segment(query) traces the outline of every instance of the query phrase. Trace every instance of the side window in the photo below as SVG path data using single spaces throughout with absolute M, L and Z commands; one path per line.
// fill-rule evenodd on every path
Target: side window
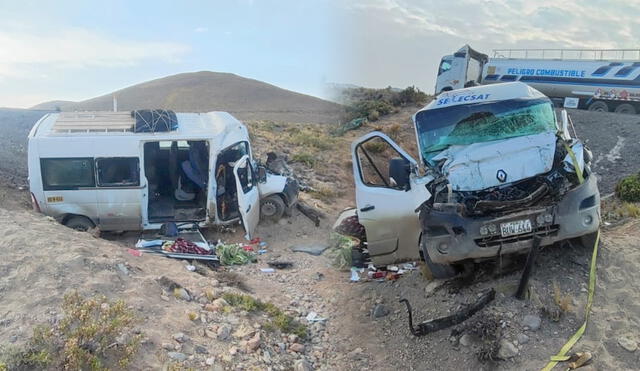
M 97 177 L 98 186 L 105 187 L 132 186 L 140 186 L 139 165 L 139 158 L 131 158 L 100 158 L 96 159 Z
M 450 60 L 444 59 L 446 60 L 442 60 L 440 66 L 438 74 L 439 75 L 451 69 L 452 65 L 451 64 L 451 60 Z
M 376 187 L 383 187 L 397 189 L 405 189 L 406 182 L 401 179 L 402 174 L 393 172 L 398 171 L 398 167 L 393 168 L 392 163 L 406 163 L 406 159 L 393 147 L 385 140 L 380 137 L 373 137 L 362 143 L 360 143 L 356 149 L 356 153 L 361 179 L 366 185 Z
M 247 159 L 246 166 L 238 168 L 238 174 L 241 185 L 244 193 L 248 193 L 252 189 L 256 182 L 256 179 L 254 175 L 253 170 L 248 160 Z
M 45 158 L 41 160 L 41 172 L 44 190 L 71 190 L 83 187 L 95 187 L 93 158 Z

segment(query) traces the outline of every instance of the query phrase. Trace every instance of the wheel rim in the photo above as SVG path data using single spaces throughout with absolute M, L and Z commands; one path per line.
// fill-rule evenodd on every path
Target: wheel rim
M 261 210 L 263 215 L 268 217 L 273 216 L 277 213 L 278 206 L 273 202 L 271 201 L 265 201 L 262 206 Z

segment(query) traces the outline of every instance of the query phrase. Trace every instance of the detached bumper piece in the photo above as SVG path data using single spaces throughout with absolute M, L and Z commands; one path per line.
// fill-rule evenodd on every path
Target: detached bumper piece
M 411 333 L 415 336 L 424 336 L 430 333 L 435 332 L 462 323 L 479 311 L 495 299 L 495 290 L 492 288 L 480 296 L 476 302 L 463 308 L 459 311 L 449 316 L 436 319 L 418 324 L 417 327 L 414 327 L 412 317 L 412 309 L 408 300 L 406 299 L 401 299 L 400 302 L 404 302 L 407 308 L 409 320 L 409 326 Z

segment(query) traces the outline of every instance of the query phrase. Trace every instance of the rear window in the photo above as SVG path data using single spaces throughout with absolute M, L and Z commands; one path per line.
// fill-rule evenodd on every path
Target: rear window
M 95 185 L 93 158 L 50 158 L 48 159 L 41 159 L 41 170 L 44 190 L 71 190 L 83 187 L 94 187 Z
M 130 186 L 139 186 L 139 162 L 138 158 L 98 158 L 96 161 L 98 179 L 98 186 L 107 187 Z

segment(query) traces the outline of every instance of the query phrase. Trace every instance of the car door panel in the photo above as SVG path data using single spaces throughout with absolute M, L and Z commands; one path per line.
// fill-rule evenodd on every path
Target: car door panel
M 249 162 L 249 155 L 244 155 L 235 165 L 233 170 L 236 182 L 238 198 L 238 204 L 243 226 L 246 232 L 246 239 L 252 239 L 259 221 L 260 212 L 259 203 L 259 191 L 255 180 L 255 176 Z

